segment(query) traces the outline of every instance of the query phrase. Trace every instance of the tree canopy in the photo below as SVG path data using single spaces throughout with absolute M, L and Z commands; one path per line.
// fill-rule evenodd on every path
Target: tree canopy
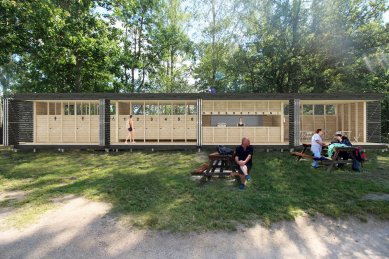
M 243 0 L 239 1 L 225 0 L 98 0 L 73 0 L 23 1 L 1 0 L 0 5 L 0 83 L 2 91 L 41 92 L 196 92 L 214 88 L 218 92 L 337 92 L 342 91 L 389 92 L 389 27 L 383 16 L 388 7 L 383 0 L 370 1 L 364 0 L 303 1 L 299 0 Z

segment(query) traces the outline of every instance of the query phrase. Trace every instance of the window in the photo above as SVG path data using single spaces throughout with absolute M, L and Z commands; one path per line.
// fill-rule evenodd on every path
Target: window
M 287 105 L 284 105 L 284 115 L 288 116 L 289 114 L 289 104 L 285 104 Z
M 89 104 L 83 103 L 79 103 L 76 105 L 77 115 L 89 115 Z
M 154 104 L 148 104 L 146 105 L 145 106 L 145 114 L 148 115 L 158 115 L 158 105 Z
M 90 106 L 90 115 L 99 115 L 99 104 L 97 103 L 92 103 Z
M 196 115 L 197 113 L 197 106 L 194 104 L 190 104 L 188 105 L 187 106 L 187 115 Z
M 163 115 L 172 115 L 173 111 L 172 105 L 161 104 L 159 107 L 160 111 L 160 114 Z
M 49 115 L 61 115 L 61 103 L 57 103 L 51 102 L 53 103 L 49 103 Z
M 314 105 L 314 115 L 324 115 L 324 105 Z
M 180 104 L 178 105 L 174 105 L 174 110 L 173 112 L 175 112 L 172 114 L 177 115 L 185 115 L 185 106 L 184 104 Z
M 112 104 L 110 104 L 110 115 L 116 115 L 116 105 Z
M 133 115 L 144 115 L 143 106 L 142 104 L 133 104 L 132 107 L 132 111 Z
M 303 115 L 313 115 L 313 105 L 303 105 L 303 107 L 302 111 Z
M 326 105 L 326 115 L 335 115 L 336 113 L 336 106 L 334 105 Z
M 73 104 L 65 104 L 64 107 L 64 115 L 75 115 L 75 105 Z

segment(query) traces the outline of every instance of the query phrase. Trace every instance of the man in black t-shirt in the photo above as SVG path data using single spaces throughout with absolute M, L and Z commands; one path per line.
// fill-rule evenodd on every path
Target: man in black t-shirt
M 241 180 L 241 183 L 239 187 L 240 189 L 244 189 L 245 188 L 246 180 L 250 180 L 250 176 L 249 173 L 252 167 L 253 148 L 250 144 L 250 142 L 249 138 L 245 137 L 242 140 L 242 144 L 237 147 L 235 151 L 235 161 L 239 167 L 239 171 Z

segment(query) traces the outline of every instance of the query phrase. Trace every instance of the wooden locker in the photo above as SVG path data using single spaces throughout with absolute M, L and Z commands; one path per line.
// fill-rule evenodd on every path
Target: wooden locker
M 90 142 L 93 143 L 98 144 L 99 142 L 99 116 L 97 115 L 91 115 L 90 118 Z
M 49 142 L 48 123 L 48 115 L 36 115 L 36 138 L 35 142 L 40 143 L 44 143 Z
M 167 141 L 171 141 L 173 136 L 172 132 L 173 128 L 173 116 L 169 115 L 161 115 L 159 119 L 159 128 L 156 130 L 159 130 L 159 139 L 164 141 L 169 140 Z
M 48 129 L 49 137 L 49 142 L 52 143 L 60 143 L 62 142 L 61 131 L 61 126 L 62 124 L 61 119 L 61 115 L 50 115 L 48 116 L 49 124 L 49 131 Z
M 159 122 L 158 115 L 147 115 L 149 116 L 145 116 L 145 121 L 146 125 L 145 132 L 145 139 L 151 141 L 157 141 L 158 139 L 159 127 L 158 120 Z
M 76 124 L 76 143 L 89 143 L 90 141 L 90 137 L 89 139 L 90 134 L 89 127 L 89 115 L 77 115 Z
M 186 132 L 185 124 L 186 124 L 184 115 L 175 115 L 173 118 L 173 138 L 174 140 L 185 141 L 185 130 Z
M 75 115 L 64 115 L 62 119 L 62 126 L 63 142 L 66 143 L 75 143 Z

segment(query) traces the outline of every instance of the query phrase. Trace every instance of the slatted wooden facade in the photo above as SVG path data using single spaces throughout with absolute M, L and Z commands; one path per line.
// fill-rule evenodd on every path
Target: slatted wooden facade
M 380 119 L 381 113 L 380 102 L 384 96 L 376 94 L 361 95 L 349 94 L 347 100 L 340 99 L 340 95 L 300 94 L 252 94 L 248 95 L 206 94 L 114 94 L 110 93 L 92 94 L 18 94 L 4 101 L 4 116 L 3 123 L 6 128 L 3 134 L 7 145 L 35 147 L 42 146 L 50 146 L 116 148 L 125 146 L 124 142 L 128 134 L 127 123 L 129 116 L 133 114 L 135 143 L 127 146 L 158 146 L 162 145 L 179 146 L 212 146 L 220 144 L 233 145 L 240 143 L 242 136 L 249 136 L 253 145 L 291 147 L 298 146 L 305 141 L 301 134 L 305 132 L 311 133 L 317 128 L 325 129 L 327 140 L 337 131 L 349 132 L 350 139 L 355 142 L 366 143 L 380 143 Z M 242 127 L 235 126 L 240 116 L 251 123 Z

